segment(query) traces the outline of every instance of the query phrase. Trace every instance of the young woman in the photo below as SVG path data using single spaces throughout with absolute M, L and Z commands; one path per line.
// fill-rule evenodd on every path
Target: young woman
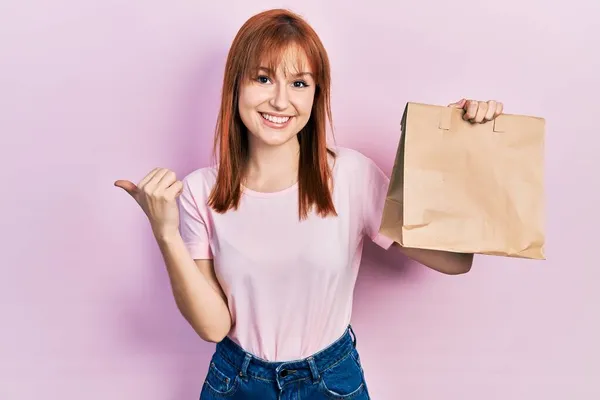
M 353 293 L 365 236 L 386 249 L 395 243 L 378 233 L 389 180 L 371 159 L 351 149 L 326 147 L 326 126 L 330 118 L 330 68 L 327 54 L 317 34 L 302 18 L 286 10 L 272 10 L 253 16 L 242 26 L 232 45 L 226 65 L 215 143 L 219 164 L 194 171 L 181 181 L 166 168 L 155 168 L 136 185 L 123 179 L 114 183 L 132 195 L 148 217 L 166 264 L 178 308 L 201 338 L 217 344 L 201 394 L 201 399 L 369 399 L 368 391 L 350 323 Z M 410 249 L 401 249 L 407 256 L 442 273 L 457 274 L 469 271 L 473 255 Z M 478 124 L 493 119 L 503 111 L 501 103 L 462 100 L 450 106 L 465 108 L 464 118 Z

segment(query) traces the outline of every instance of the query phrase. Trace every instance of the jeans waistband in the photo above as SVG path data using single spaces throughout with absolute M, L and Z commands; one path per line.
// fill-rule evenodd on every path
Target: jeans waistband
M 267 361 L 248 353 L 237 344 L 227 337 L 217 344 L 216 351 L 228 362 L 239 371 L 240 377 L 244 378 L 251 377 L 271 381 L 277 381 L 280 388 L 289 381 L 310 378 L 318 380 L 321 373 L 326 370 L 351 353 L 356 348 L 356 335 L 349 325 L 343 335 L 333 343 L 324 349 L 310 356 L 303 359 L 288 361 Z

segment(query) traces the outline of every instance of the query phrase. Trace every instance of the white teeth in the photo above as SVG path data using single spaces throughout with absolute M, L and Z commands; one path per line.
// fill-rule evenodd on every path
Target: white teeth
M 265 113 L 261 113 L 262 117 L 274 123 L 281 124 L 283 124 L 287 122 L 288 121 L 290 117 L 276 117 Z

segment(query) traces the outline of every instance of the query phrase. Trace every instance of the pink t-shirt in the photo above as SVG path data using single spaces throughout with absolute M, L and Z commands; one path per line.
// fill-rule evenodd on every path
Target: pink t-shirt
M 216 213 L 207 206 L 207 199 L 216 179 L 216 169 L 212 167 L 198 169 L 184 178 L 184 190 L 179 199 L 181 220 L 180 231 L 193 259 L 213 259 L 216 275 L 227 297 L 233 325 L 228 336 L 248 352 L 268 361 L 288 361 L 307 357 L 325 348 L 341 336 L 350 322 L 354 289 L 362 253 L 363 241 L 365 235 L 383 248 L 389 248 L 393 241 L 377 233 L 390 179 L 372 161 L 357 151 L 339 147 L 333 150 L 338 154 L 333 169 L 333 200 L 338 216 L 323 218 L 311 213 L 307 220 L 300 221 L 298 217 L 298 185 L 273 193 L 261 193 L 244 188 L 239 209 L 222 214 Z

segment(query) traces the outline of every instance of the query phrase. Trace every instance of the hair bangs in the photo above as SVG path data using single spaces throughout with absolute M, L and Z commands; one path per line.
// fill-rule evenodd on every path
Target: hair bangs
M 273 74 L 280 68 L 286 77 L 311 72 L 314 80 L 319 86 L 322 67 L 319 62 L 319 51 L 313 43 L 295 27 L 289 26 L 276 26 L 256 34 L 248 47 L 248 56 L 242 72 L 243 79 L 254 80 L 262 68 Z

